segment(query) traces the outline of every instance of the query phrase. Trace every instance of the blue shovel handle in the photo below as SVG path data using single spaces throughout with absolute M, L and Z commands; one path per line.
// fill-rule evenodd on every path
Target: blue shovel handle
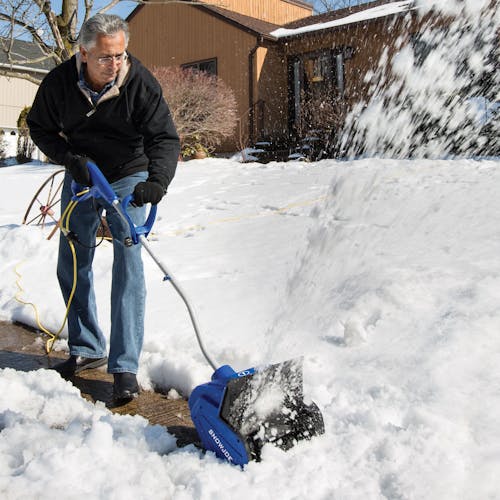
M 133 194 L 129 194 L 122 200 L 121 205 L 122 212 L 126 219 L 129 225 L 130 229 L 131 237 L 134 244 L 138 244 L 140 236 L 147 237 L 151 230 L 155 220 L 157 211 L 157 205 L 151 205 L 149 213 L 146 220 L 144 224 L 140 226 L 136 226 L 132 221 L 128 215 L 127 208 L 129 204 L 133 203 L 134 199 Z
M 87 189 L 74 181 L 72 182 L 71 187 L 74 201 L 82 201 L 92 197 L 95 198 L 102 198 L 116 209 L 124 220 L 128 223 L 130 230 L 130 235 L 134 244 L 138 244 L 141 236 L 147 237 L 151 230 L 155 220 L 157 211 L 157 205 L 152 205 L 145 223 L 140 226 L 135 226 L 130 217 L 127 211 L 128 205 L 132 203 L 134 199 L 132 194 L 127 195 L 120 204 L 118 197 L 96 164 L 89 161 L 87 165 L 92 183 L 92 185 Z
M 97 166 L 97 165 L 92 162 L 88 161 L 87 166 L 92 184 L 86 192 L 81 192 L 86 188 L 73 181 L 71 185 L 74 200 L 82 201 L 92 197 L 96 198 L 102 198 L 110 204 L 114 204 L 119 199 L 104 176 Z

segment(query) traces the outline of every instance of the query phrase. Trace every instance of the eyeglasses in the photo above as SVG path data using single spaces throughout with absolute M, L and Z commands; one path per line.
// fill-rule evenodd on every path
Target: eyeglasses
M 108 65 L 115 61 L 119 63 L 123 62 L 128 59 L 128 55 L 125 51 L 124 53 L 113 55 L 98 57 L 96 58 L 98 63 L 101 65 Z

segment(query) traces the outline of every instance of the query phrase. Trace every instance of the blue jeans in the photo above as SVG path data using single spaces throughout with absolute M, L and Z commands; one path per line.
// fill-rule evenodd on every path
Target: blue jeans
M 98 323 L 96 303 L 93 282 L 92 264 L 95 252 L 96 236 L 102 212 L 106 208 L 106 219 L 113 238 L 113 256 L 111 299 L 111 325 L 108 367 L 108 373 L 119 373 L 124 372 L 137 373 L 139 356 L 142 348 L 144 333 L 144 318 L 146 290 L 140 244 L 126 247 L 123 240 L 130 234 L 128 227 L 113 208 L 102 199 L 91 198 L 78 202 L 70 218 L 70 230 L 76 234 L 79 242 L 75 243 L 77 262 L 77 286 L 70 308 L 68 318 L 68 341 L 71 355 L 78 355 L 90 358 L 100 358 L 106 356 L 106 340 Z M 60 237 L 57 274 L 64 300 L 68 302 L 73 283 L 73 258 L 69 244 L 65 236 L 61 233 Z M 135 185 L 147 178 L 147 172 L 139 172 L 119 180 L 110 185 L 120 199 L 133 192 Z M 143 225 L 146 215 L 146 207 L 134 207 L 129 204 L 127 211 L 134 224 Z M 71 198 L 71 176 L 66 173 L 61 198 L 61 208 L 63 212 Z

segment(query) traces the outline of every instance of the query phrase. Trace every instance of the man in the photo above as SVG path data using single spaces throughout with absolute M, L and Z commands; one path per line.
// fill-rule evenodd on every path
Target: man
M 66 171 L 61 200 L 63 212 L 71 197 L 71 180 L 87 187 L 91 183 L 87 163 L 89 159 L 97 164 L 120 199 L 133 192 L 134 202 L 127 210 L 136 226 L 144 223 L 147 203 L 156 204 L 160 202 L 174 176 L 180 147 L 178 136 L 158 82 L 140 62 L 126 52 L 129 36 L 127 23 L 117 16 L 99 14 L 90 19 L 82 26 L 79 38 L 80 48 L 77 54 L 50 72 L 41 84 L 27 119 L 33 141 L 53 162 L 65 165 Z M 70 231 L 76 237 L 77 285 L 68 315 L 68 340 L 71 357 L 54 368 L 65 378 L 70 378 L 83 370 L 107 364 L 108 372 L 114 375 L 113 393 L 115 402 L 124 402 L 136 396 L 139 391 L 136 376 L 144 332 L 145 287 L 140 245 L 125 246 L 124 239 L 130 232 L 117 213 L 101 199 L 78 202 L 70 218 Z M 113 238 L 114 257 L 112 271 L 110 347 L 107 359 L 105 338 L 98 324 L 92 272 L 96 235 L 103 209 Z M 68 302 L 73 284 L 73 259 L 70 246 L 65 236 L 61 233 L 57 272 L 64 300 Z

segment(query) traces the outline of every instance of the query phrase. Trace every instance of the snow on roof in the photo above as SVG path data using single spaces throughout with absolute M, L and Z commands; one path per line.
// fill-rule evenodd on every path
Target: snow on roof
M 286 28 L 280 28 L 270 33 L 274 37 L 279 38 L 297 35 L 345 25 L 387 16 L 410 10 L 413 6 L 413 0 L 403 0 L 374 7 L 352 14 L 342 18 L 327 22 L 313 24 L 294 29 Z

